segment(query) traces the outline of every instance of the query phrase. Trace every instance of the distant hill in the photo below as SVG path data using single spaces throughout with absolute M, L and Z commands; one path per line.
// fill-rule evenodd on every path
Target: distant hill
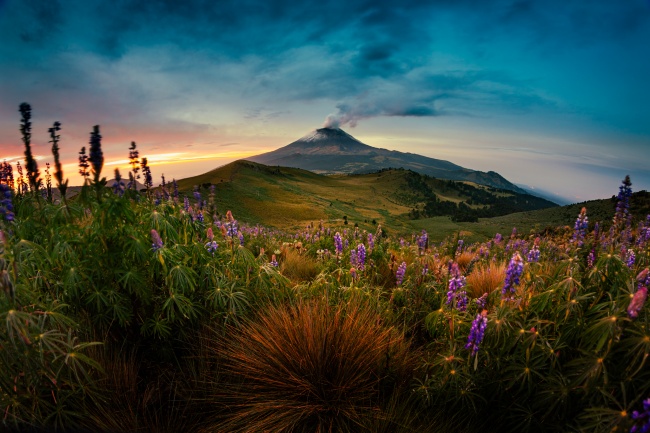
M 372 173 L 349 175 L 321 175 L 302 169 L 272 166 L 246 161 L 237 161 L 201 175 L 177 181 L 180 190 L 190 196 L 194 186 L 199 186 L 202 194 L 207 194 L 211 184 L 216 185 L 216 199 L 218 212 L 223 213 L 230 209 L 236 217 L 253 224 L 258 223 L 268 226 L 287 229 L 299 227 L 322 220 L 331 225 L 357 224 L 370 230 L 375 224 L 381 224 L 384 228 L 401 233 L 409 233 L 415 230 L 419 220 L 433 216 L 459 222 L 476 220 L 480 217 L 500 215 L 507 213 L 557 206 L 552 202 L 533 196 L 466 182 L 440 180 L 408 170 L 400 169 L 387 169 Z
M 526 194 L 525 190 L 513 184 L 494 171 L 484 172 L 468 169 L 444 160 L 436 159 L 415 154 L 376 148 L 365 144 L 338 128 L 321 128 L 289 144 L 274 151 L 248 158 L 248 160 L 272 166 L 294 167 L 312 171 L 322 174 L 358 174 L 369 173 L 388 168 L 402 168 L 442 179 L 465 181 Z

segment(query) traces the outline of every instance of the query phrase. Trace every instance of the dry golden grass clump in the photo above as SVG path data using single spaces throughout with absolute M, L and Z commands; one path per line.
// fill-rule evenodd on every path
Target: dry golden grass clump
M 222 366 L 219 387 L 214 392 L 215 402 L 225 403 L 226 409 L 205 432 L 351 432 L 366 431 L 379 420 L 385 425 L 396 421 L 384 410 L 400 391 L 407 390 L 414 370 L 415 356 L 404 336 L 394 329 L 381 324 L 376 313 L 360 303 L 330 306 L 321 301 L 309 301 L 293 306 L 274 307 L 231 335 L 220 349 L 216 338 L 212 347 Z
M 281 257 L 280 268 L 283 275 L 292 280 L 309 281 L 315 278 L 319 272 L 318 265 L 313 259 L 302 253 L 302 243 L 300 246 L 285 248 L 283 246 Z
M 461 253 L 456 256 L 455 260 L 459 267 L 461 271 L 465 271 L 473 260 L 475 259 L 476 255 L 476 253 L 467 251 Z
M 476 298 L 480 297 L 485 293 L 490 293 L 502 287 L 504 283 L 506 275 L 506 265 L 502 263 L 492 263 L 479 265 L 466 277 L 467 285 L 467 290 L 471 297 Z

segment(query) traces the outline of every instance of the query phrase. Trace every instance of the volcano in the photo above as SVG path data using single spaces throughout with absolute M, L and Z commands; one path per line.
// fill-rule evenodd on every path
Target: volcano
M 378 148 L 363 143 L 339 128 L 320 128 L 285 146 L 270 152 L 248 158 L 251 161 L 268 165 L 300 168 L 322 174 L 364 174 L 388 168 L 403 168 L 441 179 L 461 181 L 469 181 L 479 184 L 520 193 L 528 193 L 516 186 L 494 171 L 484 172 L 465 168 L 448 161 L 427 157 L 421 155 Z

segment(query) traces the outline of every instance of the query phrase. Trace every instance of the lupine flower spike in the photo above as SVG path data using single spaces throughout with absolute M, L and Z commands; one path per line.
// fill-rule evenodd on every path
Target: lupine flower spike
M 160 237 L 159 233 L 154 229 L 151 230 L 152 248 L 154 252 L 158 250 L 164 246 L 163 242 Z
M 446 305 L 449 306 L 455 306 L 460 311 L 465 311 L 467 307 L 468 298 L 465 290 L 463 290 L 466 284 L 466 278 L 460 274 L 459 266 L 455 261 L 451 267 L 450 275 L 451 274 L 449 282 Z
M 513 299 L 512 295 L 516 292 L 516 287 L 520 282 L 520 278 L 523 272 L 524 265 L 523 260 L 519 252 L 515 252 L 510 262 L 506 272 L 506 277 L 504 285 L 502 289 L 502 297 L 504 300 Z
M 483 340 L 488 321 L 487 316 L 487 310 L 483 310 L 482 312 L 477 315 L 472 323 L 469 335 L 468 336 L 468 341 L 465 347 L 467 349 L 471 349 L 472 355 L 476 355 Z
M 586 209 L 587 208 L 583 207 L 575 223 L 574 228 L 573 242 L 575 242 L 579 247 L 583 245 L 587 230 L 588 226 L 588 218 L 586 214 Z
M 650 432 L 650 398 L 643 401 L 643 411 L 633 411 L 631 418 L 635 421 L 635 425 L 630 429 L 630 433 L 646 433 Z
M 402 262 L 399 267 L 396 273 L 396 279 L 397 285 L 401 285 L 403 281 L 405 275 L 407 264 L 406 266 L 406 262 Z

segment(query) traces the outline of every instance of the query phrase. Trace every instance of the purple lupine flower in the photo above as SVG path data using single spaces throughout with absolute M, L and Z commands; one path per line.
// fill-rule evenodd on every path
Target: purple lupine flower
M 426 276 L 428 274 L 429 266 L 428 268 L 428 263 L 425 263 L 422 270 L 422 276 Z
M 244 237 L 241 231 L 238 231 L 237 235 L 239 239 L 240 245 L 243 246 L 244 244 Z
M 163 242 L 160 237 L 159 233 L 154 229 L 151 230 L 152 248 L 154 252 L 158 250 L 164 246 Z
M 473 320 L 468 338 L 468 342 L 465 346 L 466 349 L 472 349 L 472 355 L 476 355 L 483 340 L 488 321 L 487 316 L 487 310 L 483 310 L 481 313 L 477 314 L 476 318 Z
M 216 251 L 218 247 L 218 245 L 216 241 L 213 240 L 206 243 L 205 246 L 208 252 L 214 254 Z
M 476 304 L 477 304 L 478 308 L 482 309 L 486 309 L 487 307 L 488 293 L 486 292 L 480 297 L 475 300 Z
M 399 242 L 401 247 L 404 247 L 405 243 L 404 239 L 401 236 Z
M 204 222 L 204 217 L 202 209 L 201 211 L 200 209 L 197 215 L 197 220 L 202 223 Z
M 417 238 L 417 242 L 418 248 L 422 251 L 426 250 L 426 249 L 428 245 L 428 233 L 423 228 L 421 235 Z
M 178 199 L 179 195 L 178 187 L 177 183 L 175 179 L 172 180 L 173 190 L 173 197 L 176 199 Z
M 401 285 L 403 281 L 405 274 L 407 266 L 406 262 L 403 261 L 398 268 L 396 272 L 396 279 L 397 285 Z
M 634 265 L 636 258 L 634 250 L 630 249 L 628 249 L 626 254 L 625 255 L 625 262 L 628 267 L 628 268 L 632 269 Z
M 494 238 L 494 242 L 498 244 L 499 243 L 502 241 L 503 237 L 500 233 L 496 233 Z
M 364 244 L 359 244 L 357 248 L 357 256 L 358 266 L 361 271 L 365 270 L 366 250 Z
M 273 267 L 278 267 L 279 265 L 277 261 L 276 255 L 274 254 L 272 254 L 271 261 L 270 260 L 270 265 Z
M 506 277 L 504 285 L 502 289 L 502 297 L 507 298 L 509 294 L 513 295 L 516 291 L 516 287 L 520 282 L 520 278 L 523 272 L 524 266 L 523 260 L 519 253 L 520 252 L 516 252 L 512 257 L 506 272 Z
M 538 262 L 540 257 L 540 252 L 539 247 L 540 239 L 541 238 L 537 237 L 534 242 L 533 248 L 528 252 L 527 257 L 527 261 L 530 262 Z
M 368 233 L 367 237 L 368 243 L 368 245 L 369 249 L 373 249 L 375 244 L 374 243 L 374 239 L 372 233 Z
M 595 261 L 596 258 L 595 253 L 595 249 L 592 249 L 589 254 L 587 258 L 587 264 L 588 268 L 593 268 Z
M 578 217 L 576 220 L 574 227 L 574 233 L 572 242 L 575 242 L 578 246 L 582 246 L 584 243 L 584 238 L 585 238 L 588 226 L 588 218 L 586 214 L 586 207 L 582 207 L 582 208 Z
M 183 207 L 185 211 L 185 212 L 189 212 L 190 208 L 190 204 L 189 200 L 187 196 L 185 196 L 183 202 Z
M 356 280 L 357 278 L 357 272 L 355 268 L 353 267 L 351 268 L 350 269 L 350 273 L 353 279 Z
M 643 307 L 647 299 L 647 287 L 641 285 L 638 290 L 634 294 L 630 303 L 627 309 L 628 315 L 631 318 L 637 318 L 639 313 Z
M 349 246 L 349 242 L 347 238 L 345 238 L 344 241 L 344 247 L 346 250 Z
M 12 199 L 12 190 L 8 185 L 4 184 L 0 184 L 0 220 L 5 220 L 9 222 L 13 221 L 14 217 Z
M 616 210 L 614 218 L 614 225 L 622 225 L 629 226 L 631 220 L 631 216 L 629 212 L 630 202 L 630 198 L 632 194 L 631 183 L 629 175 L 627 175 L 619 188 L 619 193 L 617 197 L 617 201 Z
M 646 433 L 650 432 L 650 398 L 643 401 L 643 411 L 633 411 L 631 417 L 635 421 L 635 425 L 630 429 L 630 433 Z
M 457 245 L 457 253 L 460 252 L 462 252 L 464 247 L 464 240 L 460 239 L 459 238 Z
M 454 262 L 451 267 L 450 275 L 452 276 L 449 281 L 446 305 L 451 306 L 455 306 L 460 311 L 465 311 L 468 301 L 466 291 L 462 289 L 466 286 L 466 278 L 460 274 L 458 264 Z
M 350 251 L 350 264 L 354 266 L 356 266 L 358 262 L 357 250 L 355 249 L 354 249 Z

